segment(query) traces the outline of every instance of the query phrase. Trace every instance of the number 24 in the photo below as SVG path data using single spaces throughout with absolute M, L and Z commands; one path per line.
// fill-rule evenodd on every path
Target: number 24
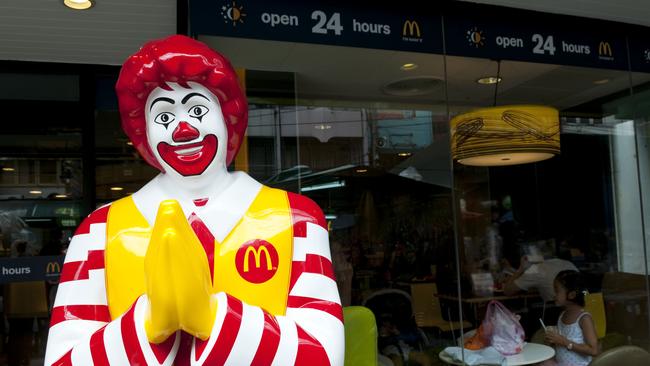
M 554 55 L 556 49 L 553 40 L 553 36 L 547 36 L 545 41 L 543 36 L 539 34 L 533 34 L 532 39 L 533 42 L 537 44 L 535 46 L 533 49 L 533 53 L 538 54 L 545 54 L 547 51 L 550 55 Z
M 311 17 L 312 20 L 318 20 L 317 24 L 311 29 L 313 33 L 323 34 L 327 34 L 329 29 L 337 35 L 341 35 L 343 28 L 341 24 L 340 17 L 340 13 L 334 12 L 328 22 L 327 18 L 327 14 L 320 10 L 316 10 L 312 12 Z

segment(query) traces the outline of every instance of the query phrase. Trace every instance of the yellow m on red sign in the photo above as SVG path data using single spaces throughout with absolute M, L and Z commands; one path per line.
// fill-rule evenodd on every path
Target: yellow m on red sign
M 249 272 L 249 256 L 252 252 L 254 257 L 255 263 L 255 268 L 261 268 L 261 259 L 262 251 L 265 255 L 267 270 L 272 270 L 272 265 L 271 256 L 268 250 L 265 245 L 262 245 L 257 248 L 250 246 L 247 247 L 244 256 L 244 272 Z

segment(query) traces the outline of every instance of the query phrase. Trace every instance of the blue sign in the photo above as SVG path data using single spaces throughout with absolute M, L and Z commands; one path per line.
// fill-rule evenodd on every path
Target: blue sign
M 641 34 L 633 33 L 629 38 L 630 59 L 631 69 L 635 71 L 650 73 L 650 41 L 649 37 L 644 37 Z
M 0 258 L 0 283 L 5 283 L 31 281 L 40 281 L 44 280 L 49 281 L 58 282 L 63 264 L 64 256 L 34 256 L 32 257 Z
M 246 0 L 191 0 L 190 5 L 190 26 L 192 35 L 209 35 L 381 49 L 485 58 L 601 68 L 650 72 L 650 29 L 620 23 L 461 2 L 445 3 L 439 12 L 423 9 L 424 5 L 393 3 L 389 5 L 368 3 L 364 4 L 345 2 L 306 2 Z
M 597 21 L 589 21 L 571 17 L 571 21 L 566 24 L 561 17 L 539 13 L 533 16 L 529 13 L 507 9 L 487 16 L 472 12 L 445 15 L 446 50 L 448 54 L 453 55 L 554 64 L 592 67 L 623 70 L 628 70 L 628 61 L 625 35 L 612 28 L 599 26 Z
M 196 34 L 308 43 L 432 53 L 442 53 L 441 22 L 440 15 L 423 14 L 405 7 L 396 7 L 387 11 L 378 6 L 364 7 L 347 2 L 333 5 L 329 3 L 249 0 L 241 1 L 198 0 L 190 1 L 191 33 Z

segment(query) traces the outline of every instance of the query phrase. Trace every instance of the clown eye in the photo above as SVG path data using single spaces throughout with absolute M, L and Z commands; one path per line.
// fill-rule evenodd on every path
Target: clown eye
M 207 114 L 209 110 L 207 107 L 200 105 L 196 105 L 198 106 L 193 106 L 188 112 L 190 116 L 196 118 L 200 118 Z
M 175 118 L 174 114 L 173 114 L 169 112 L 162 112 L 155 117 L 154 122 L 161 124 L 166 125 L 172 122 Z

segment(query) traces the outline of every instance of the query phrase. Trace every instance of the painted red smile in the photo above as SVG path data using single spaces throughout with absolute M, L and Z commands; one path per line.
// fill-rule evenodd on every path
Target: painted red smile
M 182 175 L 186 176 L 201 175 L 210 164 L 216 155 L 218 145 L 218 141 L 215 135 L 206 135 L 203 140 L 198 142 L 178 145 L 171 145 L 165 142 L 160 142 L 157 146 L 158 152 L 164 161 L 175 170 Z

